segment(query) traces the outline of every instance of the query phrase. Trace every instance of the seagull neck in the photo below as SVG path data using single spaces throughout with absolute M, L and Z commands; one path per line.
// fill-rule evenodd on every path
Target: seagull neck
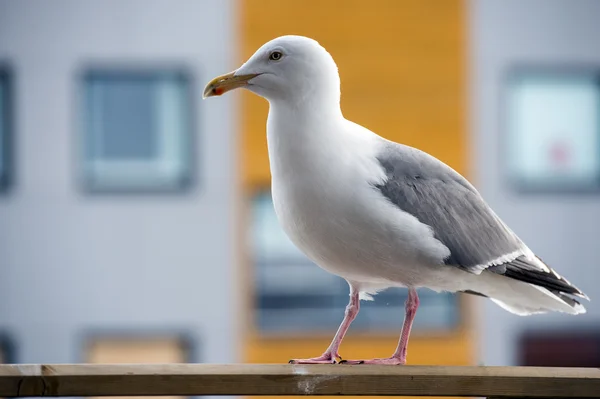
M 329 121 L 344 118 L 341 109 L 339 101 L 332 100 L 326 101 L 313 98 L 308 98 L 297 101 L 271 101 L 270 106 L 271 112 L 284 116 L 289 120 L 296 120 L 311 121 L 316 119 L 316 123 L 320 119 Z
M 272 101 L 270 107 L 267 122 L 267 140 L 272 163 L 272 169 L 285 170 L 291 166 L 315 161 L 315 155 L 324 153 L 334 149 L 340 142 L 339 134 L 341 133 L 340 125 L 344 125 L 345 121 L 339 106 L 325 108 L 316 103 L 292 104 L 282 101 Z M 327 155 L 322 158 L 329 158 Z

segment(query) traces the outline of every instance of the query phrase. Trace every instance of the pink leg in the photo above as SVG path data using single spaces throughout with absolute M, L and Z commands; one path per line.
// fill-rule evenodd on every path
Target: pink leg
M 350 360 L 344 361 L 341 363 L 350 364 L 374 364 L 397 365 L 402 365 L 406 363 L 407 349 L 410 334 L 412 326 L 419 304 L 419 299 L 416 291 L 414 288 L 410 288 L 407 300 L 405 304 L 405 317 L 399 342 L 395 352 L 390 358 L 365 360 Z
M 338 358 L 342 359 L 338 352 L 342 341 L 351 324 L 358 314 L 360 308 L 359 293 L 354 287 L 350 286 L 350 301 L 346 308 L 344 318 L 337 331 L 331 343 L 324 353 L 319 357 L 304 359 L 293 359 L 289 361 L 289 363 L 296 364 L 327 364 L 336 363 Z

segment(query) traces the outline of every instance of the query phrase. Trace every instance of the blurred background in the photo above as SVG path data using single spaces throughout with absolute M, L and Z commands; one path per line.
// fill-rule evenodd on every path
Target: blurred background
M 268 102 L 242 90 L 202 102 L 202 88 L 213 77 L 235 69 L 263 43 L 285 33 L 314 37 L 330 51 L 338 63 L 342 81 L 342 105 L 345 116 L 386 137 L 430 152 L 472 180 L 493 208 L 533 250 L 592 298 L 587 315 L 514 316 L 485 299 L 423 290 L 407 357 L 410 364 L 600 366 L 600 269 L 597 252 L 600 222 L 600 1 L 588 0 L 366 0 L 103 0 L 0 0 L 0 361 L 14 363 L 115 362 L 286 362 L 293 357 L 318 356 L 328 345 L 342 317 L 349 296 L 346 282 L 317 268 L 292 245 L 280 229 L 272 208 L 265 130 Z M 390 356 L 396 346 L 404 313 L 405 290 L 388 290 L 364 305 L 340 352 L 346 358 Z

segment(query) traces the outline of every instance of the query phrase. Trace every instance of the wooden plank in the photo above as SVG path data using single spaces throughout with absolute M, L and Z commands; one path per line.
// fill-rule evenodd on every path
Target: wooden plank
M 518 397 L 523 398 L 600 398 L 600 369 L 592 368 L 483 367 L 471 366 L 381 366 L 246 364 L 59 364 L 55 365 L 0 365 L 0 397 L 69 396 L 214 395 L 335 395 L 412 396 L 492 396 L 498 398 Z

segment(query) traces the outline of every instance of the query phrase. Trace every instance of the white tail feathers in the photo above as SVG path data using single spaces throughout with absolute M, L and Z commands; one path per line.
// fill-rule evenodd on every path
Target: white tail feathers
M 498 305 L 510 312 L 519 315 L 528 315 L 556 311 L 571 314 L 581 314 L 586 312 L 586 308 L 577 301 L 569 296 L 560 293 L 556 294 L 547 289 L 492 273 L 482 273 L 479 286 L 477 287 L 477 291 L 487 296 Z

